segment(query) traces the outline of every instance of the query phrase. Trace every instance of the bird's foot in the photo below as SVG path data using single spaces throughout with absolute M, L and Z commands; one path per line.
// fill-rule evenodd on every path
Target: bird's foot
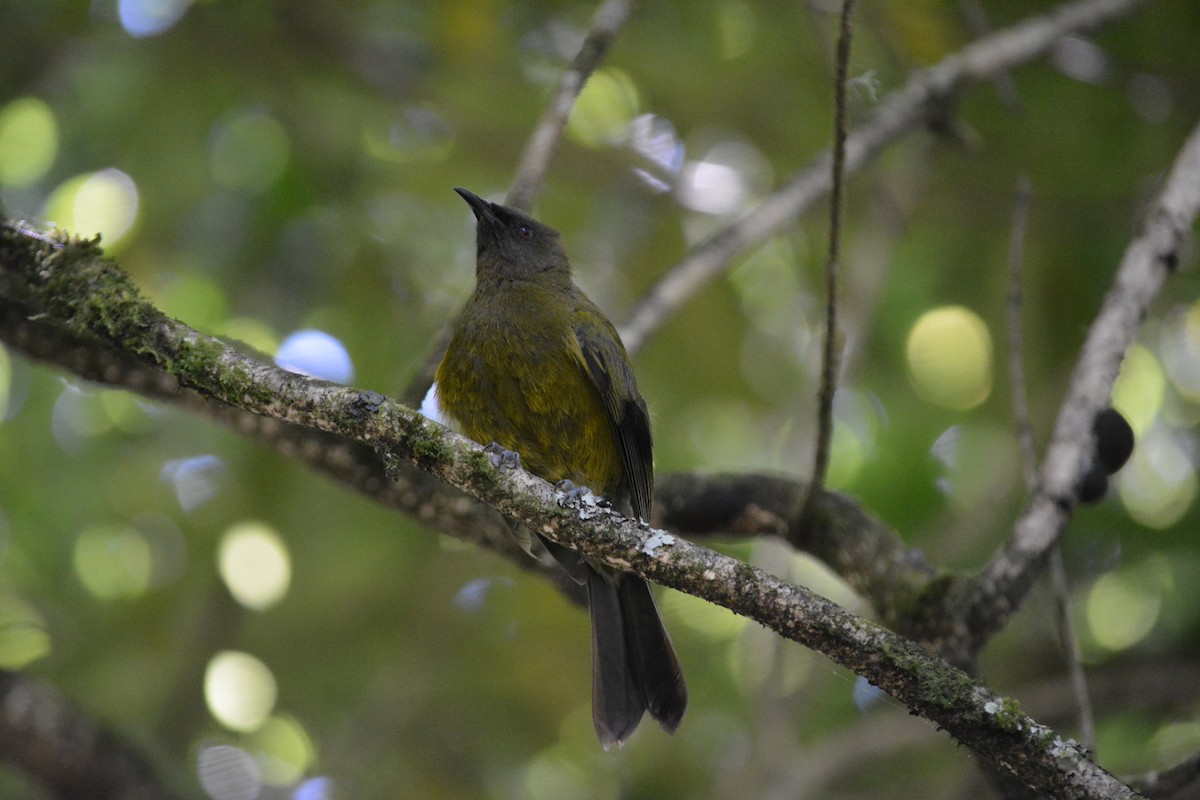
M 588 507 L 611 508 L 611 503 L 605 498 L 595 495 L 588 486 L 576 486 L 570 479 L 563 479 L 555 484 L 555 490 L 559 497 L 559 505 L 566 505 L 577 502 Z
M 492 465 L 497 468 L 510 470 L 522 467 L 520 455 L 515 451 L 506 449 L 497 442 L 492 442 L 484 447 L 484 452 L 488 454 Z

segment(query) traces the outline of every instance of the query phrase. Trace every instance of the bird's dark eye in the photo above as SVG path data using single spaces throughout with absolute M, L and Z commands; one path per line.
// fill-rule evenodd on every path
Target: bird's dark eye
M 533 237 L 532 227 L 526 224 L 522 224 L 517 228 L 517 232 L 520 237 L 524 239 L 532 239 Z

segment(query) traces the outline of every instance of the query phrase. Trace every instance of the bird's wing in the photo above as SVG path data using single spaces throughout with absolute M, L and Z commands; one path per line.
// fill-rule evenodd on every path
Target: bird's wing
M 624 482 L 634 515 L 649 521 L 653 483 L 652 440 L 647 407 L 638 390 L 630 361 L 613 326 L 597 311 L 593 314 L 586 314 L 574 327 L 585 372 L 595 386 L 616 435 L 622 461 Z

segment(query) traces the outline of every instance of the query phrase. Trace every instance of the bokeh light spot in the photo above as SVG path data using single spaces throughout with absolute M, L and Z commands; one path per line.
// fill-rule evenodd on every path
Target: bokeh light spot
M 1150 350 L 1138 344 L 1133 344 L 1127 353 L 1113 388 L 1112 403 L 1125 417 L 1138 437 L 1144 436 L 1154 422 L 1162 405 L 1166 386 L 1166 378 L 1158 360 Z
M 288 716 L 271 716 L 253 733 L 247 737 L 246 745 L 254 754 L 266 782 L 276 786 L 289 786 L 300 780 L 314 761 L 314 748 L 309 736 L 299 722 Z
M 255 800 L 259 798 L 263 787 L 261 771 L 252 757 L 242 749 L 229 745 L 216 745 L 207 747 L 200 751 L 197 761 L 197 773 L 202 788 L 212 800 Z
M 716 17 L 715 22 L 720 45 L 719 52 L 722 59 L 733 60 L 746 55 L 751 51 L 758 25 L 754 9 L 746 2 L 722 2 L 715 9 Z
M 145 592 L 150 583 L 153 565 L 151 548 L 140 532 L 133 528 L 114 525 L 97 525 L 86 529 L 77 537 L 73 552 L 75 571 L 86 590 L 101 600 L 111 600 L 138 596 Z
M 1144 73 L 1136 73 L 1130 77 L 1127 88 L 1127 95 L 1134 111 L 1143 120 L 1151 124 L 1158 125 L 1168 122 L 1175 104 L 1175 100 L 1169 83 L 1158 76 Z
M 1105 51 L 1092 41 L 1076 35 L 1066 35 L 1058 39 L 1051 50 L 1050 61 L 1067 76 L 1079 81 L 1094 84 L 1103 84 L 1109 75 L 1109 59 Z
M 1165 769 L 1180 763 L 1200 748 L 1200 721 L 1186 721 L 1165 724 L 1156 731 L 1149 742 L 1149 749 L 1154 760 L 1154 766 Z
M 263 523 L 247 522 L 232 526 L 223 536 L 218 547 L 218 568 L 221 577 L 233 597 L 245 607 L 261 611 L 279 602 L 286 594 L 290 584 L 291 572 L 290 556 L 285 543 L 273 529 Z
M 55 401 L 51 416 L 51 425 L 56 441 L 65 452 L 72 453 L 81 449 L 88 439 L 103 434 L 112 428 L 112 420 L 96 398 L 95 393 L 81 388 L 73 384 L 64 382 L 63 389 Z
M 227 121 L 217 129 L 213 138 L 210 166 L 214 181 L 222 187 L 243 190 L 254 193 L 265 191 L 280 178 L 287 166 L 290 156 L 290 141 L 282 125 L 273 117 L 263 111 L 251 111 Z
M 918 319 L 908 335 L 906 353 L 911 383 L 920 396 L 931 403 L 952 409 L 966 410 L 983 403 L 989 395 L 992 387 L 992 340 L 986 323 L 974 312 L 962 306 L 946 306 L 928 311 Z
M 0 346 L 0 420 L 6 419 L 9 409 L 9 400 L 12 389 L 12 362 L 7 350 L 1 343 Z
M 1101 576 L 1089 590 L 1085 603 L 1085 616 L 1091 638 L 1100 647 L 1111 652 L 1122 651 L 1138 643 L 1149 634 L 1158 618 L 1161 606 L 1161 598 L 1153 586 L 1131 574 L 1123 572 L 1112 572 Z
M 772 182 L 772 170 L 769 163 L 757 149 L 747 143 L 738 141 L 726 141 L 713 146 L 700 160 L 683 164 L 676 194 L 680 203 L 690 209 L 711 215 L 726 216 L 743 212 L 753 199 L 761 194 Z
M 58 127 L 54 113 L 46 103 L 39 99 L 31 97 L 23 97 L 10 102 L 0 110 L 0 184 L 16 187 L 28 186 L 41 179 L 53 164 L 58 151 Z
M 1122 504 L 1136 521 L 1150 528 L 1167 529 L 1179 521 L 1195 501 L 1198 488 L 1195 470 L 1190 458 L 1172 433 L 1161 427 L 1156 427 L 1140 435 L 1131 458 L 1117 476 L 1117 487 Z
M 454 602 L 457 607 L 468 613 L 477 613 L 485 608 L 489 596 L 494 588 L 499 587 L 511 588 L 514 584 L 512 580 L 504 577 L 493 578 L 489 577 L 473 579 L 464 584 L 454 596 Z
M 666 118 L 652 114 L 642 114 L 632 120 L 629 127 L 629 146 L 638 157 L 643 166 L 635 167 L 633 172 L 655 192 L 667 192 L 677 179 L 684 160 L 685 147 L 677 137 L 672 123 Z
M 42 616 L 31 606 L 23 600 L 13 595 L 0 594 L 0 669 L 19 669 L 48 654 L 51 648 L 51 641 Z
M 597 70 L 587 82 L 570 114 L 566 127 L 567 135 L 584 146 L 595 148 L 616 144 L 626 139 L 630 124 L 638 112 L 639 101 L 636 86 L 624 72 L 611 68 Z
M 882 422 L 879 415 L 881 406 L 874 401 L 872 397 L 844 387 L 836 391 L 834 401 L 834 429 L 827 482 L 832 489 L 845 488 L 857 478 L 869 461 L 875 449 L 876 441 Z
M 331 778 L 324 776 L 318 776 L 304 781 L 294 789 L 291 796 L 292 800 L 334 800 L 337 796 L 337 786 Z
M 144 401 L 136 395 L 122 391 L 101 391 L 96 394 L 96 401 L 113 428 L 128 433 L 141 433 L 149 430 L 152 420 L 146 412 Z
M 204 685 L 205 700 L 212 716 L 221 724 L 232 730 L 244 732 L 254 731 L 262 725 L 274 707 L 277 694 L 276 682 L 270 670 L 262 661 L 246 653 L 235 651 L 222 651 L 211 658 L 206 670 Z
M 100 234 L 109 253 L 120 246 L 132 229 L 137 219 L 139 198 L 136 185 L 131 177 L 117 169 L 111 168 L 100 171 L 76 176 L 59 185 L 48 198 L 43 216 L 61 228 L 84 237 Z
M 1192 403 L 1200 402 L 1200 300 L 1189 305 L 1174 309 L 1162 326 L 1158 342 L 1158 350 L 1166 373 L 1174 388 Z
M 182 509 L 189 512 L 194 511 L 209 502 L 218 492 L 225 467 L 224 463 L 217 455 L 205 454 L 203 455 L 167 461 L 160 470 L 160 479 L 170 484 Z
M 299 374 L 344 384 L 353 380 L 354 370 L 349 353 L 339 340 L 323 331 L 309 329 L 292 333 L 284 339 L 275 357 L 275 362 L 280 368 Z
M 937 488 L 947 496 L 954 505 L 964 510 L 975 509 L 987 504 L 993 497 L 1002 496 L 1011 489 L 1012 473 L 1004 467 L 1014 462 L 1018 455 L 1011 431 L 1003 426 L 994 426 L 981 420 L 968 425 L 954 425 L 938 436 L 930 449 L 932 456 L 945 470 L 936 480 Z
M 868 446 L 853 429 L 844 423 L 835 420 L 826 483 L 830 489 L 844 489 L 860 474 L 867 461 Z
M 191 0 L 118 0 L 118 14 L 122 27 L 132 36 L 140 38 L 160 34 L 171 28 L 182 19 L 191 4 Z

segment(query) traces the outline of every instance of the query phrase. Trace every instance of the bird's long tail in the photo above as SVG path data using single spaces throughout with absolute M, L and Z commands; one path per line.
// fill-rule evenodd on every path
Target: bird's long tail
M 593 716 L 596 732 L 604 749 L 623 744 L 633 732 L 646 710 L 667 732 L 673 733 L 680 723 L 687 704 L 687 688 L 673 647 L 648 584 L 635 576 L 618 573 L 606 576 L 590 567 L 587 579 L 593 643 Z

